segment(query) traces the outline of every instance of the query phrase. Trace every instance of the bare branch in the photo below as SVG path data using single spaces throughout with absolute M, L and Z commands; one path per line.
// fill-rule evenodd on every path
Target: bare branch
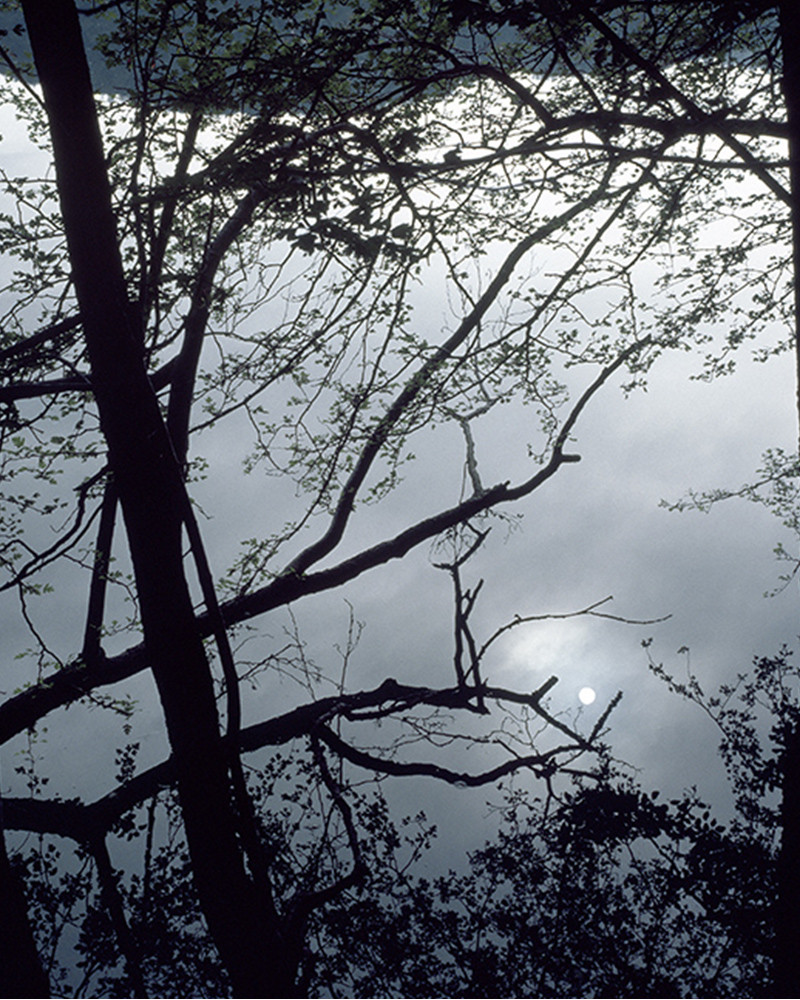
M 357 495 L 374 461 L 393 428 L 440 367 L 447 362 L 473 331 L 506 285 L 517 265 L 531 248 L 578 216 L 601 203 L 608 195 L 608 186 L 614 168 L 608 170 L 603 182 L 587 197 L 577 202 L 532 232 L 518 243 L 508 254 L 485 291 L 451 336 L 433 354 L 411 378 L 374 427 L 350 476 L 344 486 L 340 498 L 328 529 L 322 537 L 298 555 L 287 567 L 285 574 L 301 574 L 332 551 L 341 539 L 353 509 Z
M 392 538 L 367 549 L 329 569 L 305 575 L 284 574 L 253 593 L 235 597 L 221 604 L 220 610 L 226 626 L 240 623 L 305 596 L 329 590 L 357 577 L 368 570 L 404 555 L 416 546 L 498 504 L 517 500 L 531 493 L 554 475 L 563 464 L 579 461 L 579 456 L 563 453 L 569 431 L 591 398 L 619 367 L 649 343 L 649 337 L 629 347 L 610 365 L 603 369 L 573 407 L 557 439 L 549 461 L 531 479 L 513 488 L 507 483 L 497 485 L 448 509 L 421 521 Z M 80 660 L 66 666 L 42 686 L 35 686 L 0 704 L 0 742 L 34 724 L 48 712 L 79 699 L 95 686 L 114 683 L 131 676 L 148 666 L 144 645 L 140 644 L 119 655 L 88 664 Z M 197 620 L 201 635 L 211 635 L 212 628 L 207 615 L 200 615 Z
M 670 619 L 672 614 L 650 619 L 637 619 L 623 616 L 596 611 L 614 598 L 610 595 L 577 611 L 561 613 L 547 613 L 531 615 L 515 615 L 513 619 L 498 628 L 486 641 L 481 648 L 478 655 L 481 659 L 490 646 L 502 635 L 520 625 L 538 621 L 561 620 L 584 616 L 601 618 L 628 624 L 640 625 L 661 623 Z

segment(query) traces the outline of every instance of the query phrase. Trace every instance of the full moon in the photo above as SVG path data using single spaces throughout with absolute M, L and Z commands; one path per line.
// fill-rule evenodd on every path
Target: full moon
M 578 695 L 580 702 L 584 705 L 590 705 L 596 700 L 596 693 L 594 689 L 588 686 L 580 689 Z

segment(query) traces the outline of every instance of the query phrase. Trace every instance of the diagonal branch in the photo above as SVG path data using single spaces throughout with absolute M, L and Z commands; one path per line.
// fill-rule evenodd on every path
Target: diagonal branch
M 609 42 L 615 50 L 641 69 L 670 97 L 676 101 L 685 109 L 696 124 L 718 136 L 765 185 L 780 201 L 791 207 L 792 198 L 790 193 L 742 142 L 738 139 L 720 116 L 706 112 L 692 99 L 672 83 L 654 63 L 621 37 L 593 11 L 587 7 L 583 13 L 589 23 Z
M 622 365 L 651 343 L 651 338 L 647 337 L 632 344 L 598 374 L 572 408 L 555 440 L 550 459 L 529 479 L 512 487 L 508 482 L 495 485 L 478 496 L 473 496 L 406 529 L 391 539 L 383 541 L 328 569 L 302 575 L 293 563 L 282 575 L 252 594 L 236 597 L 222 606 L 227 623 L 240 622 L 307 594 L 321 592 L 353 579 L 367 570 L 396 558 L 400 558 L 417 545 L 500 504 L 518 500 L 532 493 L 555 474 L 562 465 L 579 461 L 579 455 L 565 453 L 564 448 L 579 417 L 591 399 Z
M 301 574 L 331 552 L 341 539 L 353 510 L 358 493 L 368 473 L 391 432 L 436 373 L 454 354 L 476 328 L 509 280 L 517 265 L 531 248 L 583 213 L 594 208 L 608 196 L 608 185 L 615 168 L 612 166 L 607 170 L 603 180 L 591 194 L 537 228 L 518 243 L 508 254 L 488 287 L 452 334 L 411 377 L 384 415 L 375 425 L 350 476 L 344 486 L 329 526 L 323 536 L 298 555 L 286 568 L 286 575 Z

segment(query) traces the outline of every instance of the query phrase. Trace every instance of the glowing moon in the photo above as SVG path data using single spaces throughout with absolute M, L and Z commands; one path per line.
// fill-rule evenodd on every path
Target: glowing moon
M 580 689 L 578 696 L 580 702 L 584 705 L 590 705 L 596 700 L 596 693 L 594 689 L 588 686 Z

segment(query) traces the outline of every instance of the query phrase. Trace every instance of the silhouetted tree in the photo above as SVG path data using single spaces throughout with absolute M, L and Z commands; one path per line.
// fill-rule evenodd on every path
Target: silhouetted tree
M 528 789 L 508 787 L 497 836 L 450 874 L 427 880 L 395 864 L 374 866 L 380 876 L 349 892 L 325 914 L 321 928 L 322 981 L 329 995 L 612 997 L 772 996 L 775 963 L 782 945 L 775 900 L 781 872 L 787 743 L 796 729 L 800 673 L 785 648 L 775 656 L 756 659 L 752 670 L 708 697 L 695 676 L 679 683 L 655 662 L 653 668 L 676 692 L 702 708 L 722 731 L 720 750 L 735 798 L 734 816 L 723 822 L 692 788 L 675 799 L 644 790 L 622 766 L 605 763 L 595 774 L 575 780 L 571 787 L 540 799 Z
M 725 336 L 709 358 L 715 372 L 752 328 L 782 312 L 774 271 L 752 274 L 747 253 L 785 232 L 794 202 L 780 150 L 794 127 L 791 76 L 785 101 L 777 91 L 781 46 L 793 30 L 774 5 L 655 4 L 539 2 L 415 4 L 353 0 L 334 5 L 285 2 L 98 3 L 81 12 L 95 24 L 93 50 L 124 71 L 124 94 L 95 101 L 79 16 L 73 0 L 21 0 L 34 67 L 18 66 L 13 99 L 33 138 L 47 149 L 55 179 L 3 179 L 17 206 L 2 217 L 2 248 L 18 265 L 5 287 L 11 298 L 0 331 L 3 590 L 14 597 L 35 644 L 21 690 L 0 705 L 0 734 L 7 741 L 83 697 L 129 712 L 101 689 L 149 669 L 158 692 L 171 757 L 141 774 L 127 758 L 119 786 L 89 804 L 45 799 L 32 776 L 33 798 L 5 824 L 74 838 L 89 854 L 132 993 L 149 990 L 140 941 L 111 865 L 106 837 L 131 807 L 174 783 L 199 907 L 235 995 L 302 992 L 310 975 L 304 956 L 313 914 L 367 876 L 352 801 L 350 773 L 421 775 L 480 786 L 524 768 L 547 780 L 594 748 L 600 728 L 585 736 L 563 725 L 543 703 L 552 681 L 524 693 L 492 686 L 487 656 L 502 628 L 482 644 L 469 620 L 478 594 L 461 581 L 464 562 L 485 537 L 489 514 L 527 497 L 577 457 L 567 446 L 591 397 L 620 370 L 635 384 L 662 350 L 706 340 L 709 324 L 727 309 Z M 342 679 L 326 697 L 298 647 L 292 659 L 271 648 L 247 666 L 235 638 L 246 622 L 352 580 L 438 538 L 453 547 L 437 560 L 454 584 L 455 676 L 420 685 L 385 678 L 371 690 L 349 691 Z M 267 490 L 266 513 L 222 580 L 214 578 L 191 498 L 202 456 L 190 446 L 200 433 L 238 435 L 253 430 L 248 463 L 282 475 L 299 493 L 289 515 Z M 247 790 L 242 754 L 303 740 L 327 809 L 313 857 L 327 852 L 333 816 L 349 851 L 349 865 L 296 867 L 284 876 L 271 842 L 278 805 Z M 465 440 L 464 474 L 454 476 L 451 501 L 435 501 L 396 531 L 354 540 L 352 525 L 399 484 L 413 435 L 442 424 L 456 425 Z M 472 774 L 433 751 L 445 711 L 484 723 L 494 702 L 509 703 L 547 723 L 550 741 L 518 748 Z M 536 463 L 486 486 L 481 479 L 473 429 L 487 412 L 510 401 L 528 402 L 537 414 Z M 719 175 L 745 171 L 760 180 L 767 198 L 748 198 L 761 219 L 735 246 L 698 260 L 693 254 L 699 218 L 708 220 L 737 194 L 720 194 Z M 248 727 L 241 722 L 240 675 L 286 669 L 304 685 L 304 699 Z M 31 605 L 53 580 L 67 593 L 87 589 L 86 614 L 69 637 L 46 638 Z M 682 306 L 639 304 L 633 280 L 640 262 L 667 246 L 687 263 L 670 288 Z M 456 315 L 438 334 L 416 324 L 409 287 L 425 277 L 444 288 Z M 533 252 L 553 255 L 552 272 L 534 287 L 514 275 Z M 597 286 L 615 290 L 604 313 L 587 322 L 579 306 Z M 591 367 L 574 399 L 567 394 L 561 360 Z M 356 729 L 395 718 L 401 734 L 376 742 Z M 14 880 L 2 879 L 10 915 L 17 912 Z M 403 740 L 425 745 L 425 759 L 412 760 Z M 748 297 L 731 311 L 731 288 Z M 499 263 L 483 271 L 488 247 Z M 794 896 L 783 896 L 790 924 Z

